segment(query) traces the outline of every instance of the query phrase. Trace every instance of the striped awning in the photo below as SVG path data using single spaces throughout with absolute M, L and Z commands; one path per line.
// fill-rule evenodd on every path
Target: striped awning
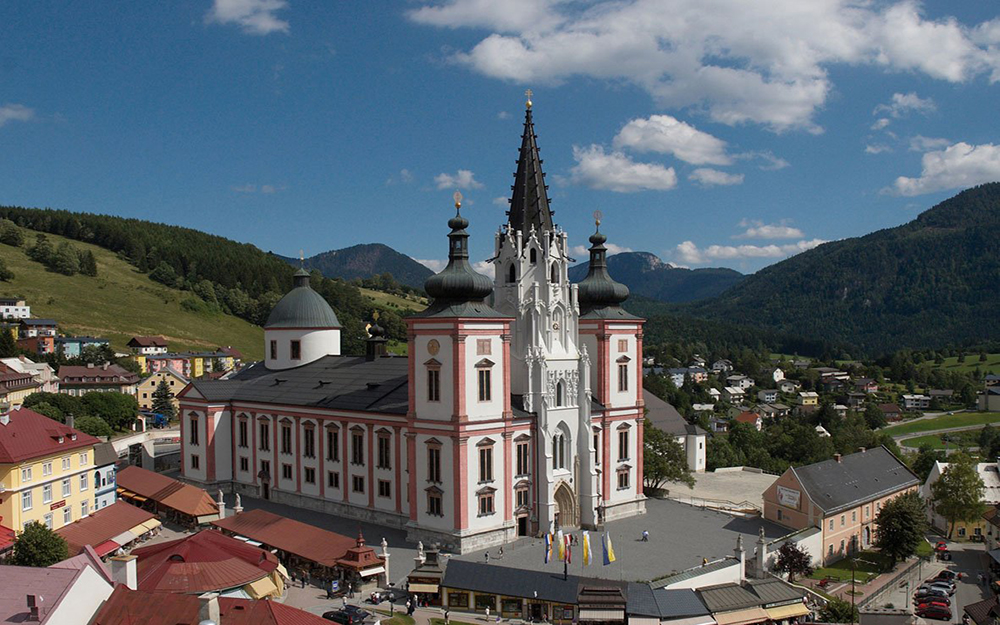
M 753 607 L 745 609 L 729 612 L 712 614 L 718 625 L 748 625 L 754 623 L 760 623 L 768 620 L 772 617 L 762 608 L 758 607 Z
M 143 522 L 142 525 L 147 531 L 152 531 L 158 529 L 163 524 L 159 520 L 155 519 L 150 519 L 150 520 Z
M 363 570 L 359 573 L 361 577 L 367 577 L 379 574 L 385 572 L 385 568 L 380 566 L 381 567 L 376 567 L 368 569 Z

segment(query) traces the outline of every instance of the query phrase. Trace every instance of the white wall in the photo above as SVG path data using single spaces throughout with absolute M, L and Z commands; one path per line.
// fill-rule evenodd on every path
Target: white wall
M 451 420 L 454 410 L 454 351 L 452 338 L 447 335 L 451 324 L 431 324 L 432 328 L 441 330 L 441 334 L 429 335 L 417 335 L 414 339 L 414 374 L 416 379 L 410 381 L 416 385 L 415 391 L 416 412 L 422 419 Z M 428 402 L 427 367 L 425 363 L 432 359 L 440 363 L 440 400 L 436 402 Z M 437 354 L 431 355 L 426 347 L 431 340 L 436 340 L 440 346 Z M 414 324 L 413 328 L 417 330 L 427 325 Z
M 215 453 L 215 480 L 231 480 L 233 463 L 232 454 L 233 431 L 232 426 L 232 413 L 227 410 L 214 412 L 214 432 L 213 437 Z
M 299 366 L 313 362 L 324 356 L 340 354 L 340 329 L 315 330 L 311 329 L 271 329 L 265 331 L 265 366 L 269 369 L 280 370 Z M 292 340 L 300 340 L 301 358 L 295 360 L 291 359 L 291 345 Z M 276 340 L 278 349 L 278 359 L 271 359 L 270 346 L 270 340 Z
M 733 564 L 705 574 L 692 577 L 663 587 L 671 590 L 686 589 L 697 589 L 719 584 L 732 583 L 740 583 L 743 572 L 739 563 L 733 558 Z
M 113 586 L 91 567 L 88 566 L 81 570 L 80 574 L 59 603 L 48 615 L 46 625 L 77 625 L 84 622 L 88 622 L 113 591 Z M 45 601 L 54 602 L 57 597 L 45 597 Z M 47 607 L 52 607 L 50 602 Z
M 504 373 L 503 344 L 499 334 L 503 331 L 503 324 L 496 323 L 492 324 L 466 324 L 469 329 L 496 331 L 495 335 L 470 334 L 465 340 L 465 392 L 466 412 L 470 421 L 500 418 L 503 408 Z M 476 364 L 485 359 L 495 363 L 491 368 L 491 392 L 489 401 L 479 401 L 478 371 Z M 485 355 L 478 354 L 478 340 L 490 340 L 490 354 Z
M 467 444 L 468 448 L 466 472 L 467 477 L 466 481 L 467 489 L 465 496 L 468 513 L 468 528 L 474 530 L 483 530 L 502 526 L 503 522 L 504 504 L 505 498 L 509 496 L 504 487 L 503 438 L 499 434 L 470 436 Z M 479 443 L 487 439 L 493 440 L 492 469 L 492 482 L 480 482 L 479 467 Z M 495 489 L 494 496 L 494 512 L 489 515 L 480 516 L 477 491 L 487 486 Z
M 186 477 L 205 482 L 207 474 L 207 460 L 206 423 L 204 411 L 197 410 L 193 411 L 189 410 L 182 415 L 181 430 L 184 451 L 183 456 L 182 474 Z M 191 433 L 192 419 L 197 419 L 198 437 L 198 445 L 191 445 Z M 195 454 L 199 459 L 199 468 L 192 467 L 192 458 Z
M 411 474 L 416 480 L 416 500 L 410 503 L 416 507 L 418 524 L 432 528 L 447 530 L 454 528 L 455 510 L 455 490 L 456 478 L 453 469 L 453 440 L 446 434 L 432 436 L 419 433 L 416 437 L 416 466 L 411 469 Z M 442 499 L 442 517 L 427 515 L 427 488 L 433 485 L 427 481 L 428 469 L 427 441 L 433 438 L 441 443 L 441 483 L 435 485 L 443 490 Z

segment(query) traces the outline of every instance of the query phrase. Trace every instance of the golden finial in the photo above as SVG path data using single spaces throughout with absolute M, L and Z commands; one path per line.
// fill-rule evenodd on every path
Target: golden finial
M 463 197 L 460 191 L 456 191 L 453 195 L 454 202 L 457 210 L 461 208 L 461 204 Z
M 595 210 L 593 214 L 593 217 L 595 221 L 595 225 L 599 228 L 600 225 L 602 220 L 603 216 L 602 212 L 599 210 Z
M 378 312 L 377 310 L 373 312 L 372 316 L 373 320 L 377 322 L 380 316 L 379 310 Z
M 301 249 L 299 251 L 300 267 L 304 269 L 304 251 L 305 250 Z
M 532 98 L 533 93 L 531 89 L 530 88 L 525 91 L 525 95 L 527 96 L 526 107 L 527 109 L 531 109 L 532 105 L 531 96 Z

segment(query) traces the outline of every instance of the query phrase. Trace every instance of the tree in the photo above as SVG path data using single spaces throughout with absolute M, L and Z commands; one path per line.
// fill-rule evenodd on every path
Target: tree
M 48 265 L 54 252 L 52 245 L 44 234 L 38 234 L 34 245 L 26 249 L 26 253 L 30 259 L 43 264 Z
M 891 500 L 883 505 L 876 518 L 876 532 L 875 543 L 882 553 L 892 558 L 893 563 L 903 560 L 913 554 L 924 539 L 927 524 L 924 503 L 916 491 L 910 491 Z
M 948 537 L 951 538 L 956 522 L 972 522 L 978 520 L 986 509 L 982 499 L 984 484 L 971 457 L 963 453 L 953 454 L 950 463 L 938 480 L 931 485 L 931 502 L 935 511 L 949 522 Z
M 864 413 L 864 418 L 866 423 L 870 429 L 875 430 L 885 426 L 886 424 L 886 420 L 884 414 L 877 404 L 869 402 L 866 407 Z
M 92 251 L 86 250 L 79 253 L 79 270 L 81 274 L 92 277 L 96 277 L 98 274 L 96 259 Z
M 68 555 L 68 547 L 65 540 L 46 526 L 37 521 L 33 521 L 27 525 L 22 533 L 15 540 L 10 563 L 17 566 L 47 567 L 66 559 Z
M 180 281 L 174 268 L 165 261 L 161 261 L 149 275 L 150 279 L 161 283 L 171 287 L 177 287 Z
M 946 454 L 943 450 L 935 449 L 928 444 L 925 444 L 920 447 L 911 464 L 911 468 L 924 483 L 936 462 L 944 462 L 947 458 Z
M 9 282 L 15 278 L 14 272 L 7 267 L 6 262 L 2 259 L 0 259 L 0 281 Z
M 42 402 L 32 406 L 30 409 L 36 412 L 56 421 L 64 422 L 65 416 L 62 410 L 58 407 L 46 402 Z
M 859 614 L 857 609 L 852 604 L 845 600 L 834 597 L 830 599 L 826 605 L 821 610 L 819 616 L 820 622 L 831 623 L 857 623 L 859 620 Z
M 694 488 L 695 480 L 687 465 L 686 456 L 683 446 L 672 437 L 654 426 L 647 419 L 644 430 L 644 451 L 643 462 L 644 484 L 645 488 L 655 491 L 661 489 L 667 482 L 678 482 L 686 484 L 690 488 Z
M 138 405 L 134 396 L 116 392 L 92 392 L 83 396 L 82 401 L 84 413 L 88 415 L 97 416 L 105 420 L 113 430 L 125 430 L 132 422 L 138 413 Z
M 166 380 L 161 380 L 157 386 L 153 394 L 152 411 L 164 415 L 168 420 L 173 419 L 176 415 L 176 409 L 173 398 L 173 394 L 170 390 Z
M 790 582 L 794 581 L 795 574 L 805 577 L 813 573 L 813 568 L 811 565 L 811 556 L 796 544 L 788 540 L 781 546 L 778 552 L 778 558 L 773 568 L 775 572 L 788 574 Z
M 56 272 L 64 275 L 71 276 L 79 272 L 80 268 L 79 257 L 76 250 L 67 242 L 64 241 L 57 247 L 49 265 L 50 269 Z
M 23 232 L 13 221 L 6 219 L 0 219 L 0 243 L 16 247 L 22 246 L 24 242 L 24 236 Z
M 114 432 L 108 422 L 99 417 L 90 415 L 84 415 L 75 420 L 75 428 L 92 436 L 109 438 L 113 436 Z
M 16 356 L 18 352 L 18 347 L 11 330 L 9 329 L 4 329 L 0 334 L 0 357 L 6 358 Z

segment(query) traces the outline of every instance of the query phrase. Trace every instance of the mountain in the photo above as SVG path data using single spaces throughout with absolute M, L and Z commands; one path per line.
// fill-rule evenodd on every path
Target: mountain
M 629 287 L 631 293 L 664 302 L 689 302 L 719 295 L 729 287 L 740 282 L 745 276 L 731 269 L 719 268 L 691 269 L 676 267 L 647 252 L 623 252 L 607 258 L 609 273 L 618 281 Z M 569 268 L 569 279 L 574 282 L 579 282 L 587 275 L 589 262 L 585 262 Z
M 304 259 L 304 267 L 309 270 L 318 269 L 325 277 L 342 279 L 347 281 L 366 278 L 385 273 L 389 273 L 400 283 L 417 288 L 422 289 L 425 281 L 434 273 L 422 264 L 384 244 L 373 243 L 357 245 L 342 249 L 329 251 Z M 299 259 L 278 256 L 289 263 L 299 267 Z
M 1000 339 L 1000 325 L 995 322 L 1000 303 L 1000 235 L 1000 183 L 990 183 L 966 190 L 926 211 L 909 223 L 855 238 L 827 243 L 756 272 L 715 298 L 677 307 L 675 312 L 708 319 L 721 320 L 830 341 L 850 343 L 870 353 L 910 348 L 937 348 Z

